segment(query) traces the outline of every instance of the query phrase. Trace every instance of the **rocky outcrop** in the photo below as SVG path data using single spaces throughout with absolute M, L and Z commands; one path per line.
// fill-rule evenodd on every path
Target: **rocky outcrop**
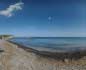
M 86 70 L 86 57 L 84 57 L 76 61 L 73 61 L 69 62 L 66 58 L 65 60 L 66 62 L 59 61 L 51 58 L 40 56 L 35 54 L 31 52 L 28 52 L 21 48 L 20 48 L 16 45 L 15 45 L 3 40 L 0 40 L 0 50 L 3 50 L 3 52 L 0 52 L 0 70 Z

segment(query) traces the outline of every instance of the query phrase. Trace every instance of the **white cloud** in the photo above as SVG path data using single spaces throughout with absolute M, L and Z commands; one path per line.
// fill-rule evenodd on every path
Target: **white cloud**
M 7 16 L 5 17 L 9 17 L 13 16 L 14 12 L 20 10 L 22 10 L 22 7 L 24 3 L 23 2 L 19 2 L 13 5 L 10 5 L 9 7 L 4 10 L 2 10 L 0 11 L 0 15 Z

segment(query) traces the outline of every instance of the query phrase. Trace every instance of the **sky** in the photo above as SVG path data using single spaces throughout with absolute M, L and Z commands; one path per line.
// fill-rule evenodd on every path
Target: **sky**
M 0 0 L 0 34 L 11 34 L 17 36 L 25 36 L 29 37 L 32 36 L 49 37 L 86 37 L 86 0 Z

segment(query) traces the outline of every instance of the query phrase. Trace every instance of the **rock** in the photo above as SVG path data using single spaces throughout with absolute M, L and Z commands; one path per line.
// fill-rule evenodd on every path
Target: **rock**
M 65 64 L 66 63 L 69 63 L 69 59 L 64 59 Z

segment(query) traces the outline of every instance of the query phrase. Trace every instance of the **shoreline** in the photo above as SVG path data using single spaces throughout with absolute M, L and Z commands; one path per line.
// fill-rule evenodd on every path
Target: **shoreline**
M 86 70 L 86 57 L 85 57 L 81 59 L 76 61 L 72 60 L 72 61 L 65 60 L 65 62 L 64 62 L 60 60 L 59 61 L 56 59 L 46 58 L 42 56 L 38 56 L 38 53 L 37 55 L 33 53 L 34 52 L 30 49 L 29 48 L 26 52 L 26 48 L 25 50 L 18 45 L 16 44 L 14 44 L 5 40 L 0 40 L 0 47 L 3 51 L 4 49 L 4 52 L 0 53 L 0 70 Z
M 19 45 L 18 46 L 18 48 L 21 48 L 28 52 L 31 52 L 37 55 L 47 58 L 47 57 L 50 58 L 58 60 L 60 60 L 64 61 L 65 59 L 72 60 L 78 60 L 86 56 L 86 50 L 79 51 L 73 52 L 68 52 L 70 53 L 66 52 L 53 52 L 41 51 L 28 47 L 25 46 L 11 41 L 7 41 L 13 44 Z

